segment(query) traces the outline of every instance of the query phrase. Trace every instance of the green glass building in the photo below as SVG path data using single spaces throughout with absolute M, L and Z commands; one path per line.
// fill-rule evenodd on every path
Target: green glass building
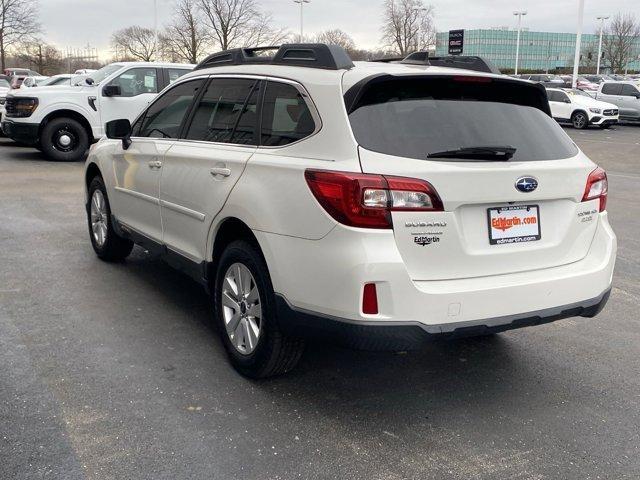
M 536 32 L 522 29 L 521 33 L 518 69 L 522 71 L 554 72 L 559 69 L 568 69 L 573 67 L 575 50 L 576 34 L 570 33 Z M 494 29 L 476 29 L 464 31 L 464 42 L 463 55 L 481 56 L 489 59 L 499 68 L 505 70 L 513 70 L 515 66 L 517 31 L 504 28 Z M 580 67 L 596 69 L 599 35 L 595 34 L 582 34 Z M 437 33 L 436 55 L 448 55 L 448 47 L 449 31 Z M 635 41 L 635 60 L 628 64 L 629 71 L 640 71 L 640 37 Z M 605 60 L 601 64 L 601 72 L 607 71 L 607 64 Z

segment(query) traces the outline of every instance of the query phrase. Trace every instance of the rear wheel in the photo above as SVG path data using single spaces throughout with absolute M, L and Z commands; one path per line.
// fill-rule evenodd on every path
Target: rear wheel
M 576 112 L 572 115 L 571 120 L 574 127 L 574 128 L 579 129 L 583 129 L 587 128 L 588 124 L 588 119 L 587 115 L 583 112 Z
M 216 319 L 224 345 L 233 366 L 242 374 L 251 378 L 263 378 L 285 373 L 293 369 L 299 360 L 304 349 L 303 340 L 287 336 L 279 328 L 275 305 L 275 296 L 266 264 L 256 246 L 246 240 L 238 240 L 228 245 L 222 254 L 217 269 L 214 290 L 214 306 Z
M 69 118 L 55 118 L 47 123 L 42 130 L 39 143 L 41 151 L 51 159 L 58 161 L 77 161 L 82 159 L 89 146 L 89 135 L 82 125 L 76 120 Z
M 126 258 L 131 252 L 133 248 L 133 242 L 117 235 L 113 227 L 110 206 L 103 180 L 99 175 L 91 181 L 89 189 L 89 203 L 87 206 L 88 224 L 91 242 L 94 250 L 98 257 L 106 261 L 120 261 Z

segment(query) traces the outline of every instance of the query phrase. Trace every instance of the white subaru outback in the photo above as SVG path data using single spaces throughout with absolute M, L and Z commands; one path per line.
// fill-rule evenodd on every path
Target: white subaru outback
M 36 146 L 50 159 L 61 161 L 76 161 L 82 159 L 91 143 L 104 135 L 104 125 L 110 120 L 126 118 L 133 120 L 157 95 L 163 88 L 193 69 L 193 65 L 163 63 L 123 62 L 108 65 L 95 72 L 80 85 L 50 86 L 12 90 L 6 97 L 2 119 L 2 130 L 6 136 L 24 144 Z
M 593 317 L 604 307 L 610 293 L 617 243 L 606 216 L 607 180 L 605 172 L 586 157 L 552 119 L 544 87 L 491 73 L 411 64 L 353 63 L 341 48 L 316 44 L 282 45 L 272 57 L 263 50 L 239 49 L 213 55 L 166 90 L 130 125 L 128 119 L 107 124 L 107 137 L 94 145 L 86 162 L 86 205 L 91 242 L 99 258 L 110 261 L 124 260 L 136 243 L 158 253 L 206 286 L 212 294 L 216 321 L 231 362 L 244 376 L 263 377 L 289 371 L 298 361 L 306 338 L 328 338 L 366 349 L 407 349 L 435 336 L 484 335 L 574 316 Z

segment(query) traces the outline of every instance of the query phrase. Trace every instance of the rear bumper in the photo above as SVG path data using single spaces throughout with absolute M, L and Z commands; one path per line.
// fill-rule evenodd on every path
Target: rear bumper
M 36 145 L 39 140 L 39 124 L 25 123 L 20 123 L 4 119 L 2 122 L 2 130 L 5 135 L 13 139 L 14 141 L 28 145 Z
M 358 336 L 360 331 L 366 337 L 371 326 L 384 333 L 399 328 L 391 337 L 410 338 L 441 334 L 476 334 L 493 330 L 499 331 L 548 322 L 572 316 L 594 316 L 605 305 L 611 285 L 617 248 L 615 236 L 608 223 L 606 212 L 597 216 L 598 225 L 587 255 L 579 261 L 560 266 L 507 274 L 446 280 L 413 281 L 397 248 L 392 231 L 371 231 L 364 233 L 339 225 L 322 240 L 308 240 L 254 231 L 265 256 L 275 291 L 280 296 L 279 309 L 283 324 L 291 331 L 301 335 L 307 328 L 312 335 L 334 330 L 336 324 L 350 333 L 346 337 Z M 361 309 L 363 286 L 367 283 L 376 283 L 379 315 L 364 314 Z
M 540 325 L 575 316 L 592 318 L 602 311 L 610 296 L 610 288 L 598 297 L 573 304 L 523 314 L 457 323 L 426 325 L 419 322 L 380 322 L 352 321 L 295 308 L 281 295 L 276 296 L 277 311 L 280 328 L 289 335 L 300 337 L 334 342 L 353 348 L 368 350 L 402 350 L 417 349 L 429 341 L 441 338 L 447 339 L 487 335 L 524 327 Z

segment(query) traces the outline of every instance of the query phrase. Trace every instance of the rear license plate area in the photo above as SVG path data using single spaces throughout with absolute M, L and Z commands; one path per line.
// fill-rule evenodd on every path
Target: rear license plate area
M 524 243 L 541 240 L 540 217 L 539 205 L 521 205 L 515 206 L 511 205 L 502 207 L 487 208 L 489 241 L 490 245 L 495 245 L 517 243 Z

